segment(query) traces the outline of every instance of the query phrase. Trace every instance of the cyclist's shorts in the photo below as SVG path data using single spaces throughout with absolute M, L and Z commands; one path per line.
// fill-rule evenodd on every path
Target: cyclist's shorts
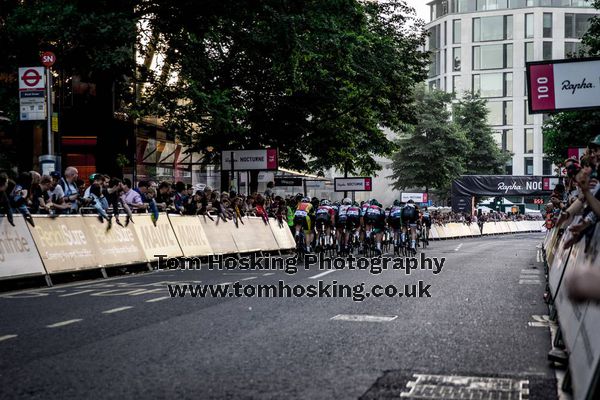
M 338 229 L 342 229 L 347 226 L 348 216 L 346 215 L 342 215 L 344 216 L 338 216 L 336 220 L 336 226 Z
M 397 230 L 401 228 L 401 219 L 399 218 L 390 218 L 389 221 L 390 226 L 393 230 Z
M 380 233 L 384 228 L 385 226 L 385 222 L 384 218 L 379 217 L 381 218 L 366 218 L 364 222 L 368 225 L 373 226 L 374 230 L 376 229 L 380 232 L 376 232 L 376 233 Z
M 360 225 L 360 217 L 358 216 L 348 216 L 346 224 L 346 228 L 350 230 L 352 230 L 358 228 Z
M 423 223 L 429 230 L 431 227 L 431 219 L 427 218 L 423 218 Z
M 331 226 L 331 219 L 329 215 L 327 214 L 320 214 L 316 216 L 315 221 L 315 225 L 319 230 L 321 226 L 323 224 L 324 224 L 326 228 Z
M 418 219 L 418 218 L 416 215 L 412 218 L 403 218 L 402 221 L 403 224 L 408 225 L 411 227 L 415 227 Z
M 307 215 L 306 217 L 296 216 L 294 219 L 294 225 L 300 225 L 304 231 L 310 231 L 312 226 L 310 218 Z

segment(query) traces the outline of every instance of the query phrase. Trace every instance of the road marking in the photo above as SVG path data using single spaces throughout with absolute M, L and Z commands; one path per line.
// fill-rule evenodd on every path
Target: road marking
M 89 290 L 84 290 L 70 293 L 61 295 L 57 297 L 67 297 L 74 296 L 80 294 L 91 292 L 94 291 L 91 289 Z
M 255 277 L 247 277 L 249 278 L 244 278 L 240 280 L 243 281 L 258 279 Z
M 160 297 L 147 300 L 146 301 L 147 303 L 151 303 L 160 301 L 171 298 L 170 296 L 163 296 L 165 297 Z
M 274 275 L 274 273 L 264 273 L 263 276 L 269 276 Z
M 463 244 L 464 243 L 460 243 L 454 250 L 455 252 L 459 251 Z
M 364 315 L 355 315 L 343 314 L 339 314 L 331 318 L 331 320 L 338 320 L 358 322 L 387 322 L 395 320 L 398 316 L 386 316 Z
M 411 381 L 406 382 L 406 387 L 400 395 L 400 398 L 441 399 L 449 399 L 468 398 L 472 399 L 495 398 L 500 398 L 508 400 L 527 399 L 529 394 L 529 380 L 524 380 L 500 378 L 478 377 L 433 375 L 414 374 Z
M 308 278 L 311 279 L 317 279 L 323 276 L 327 275 L 336 271 L 337 270 L 330 270 L 318 274 Z
M 538 249 L 537 252 L 536 260 L 538 263 L 542 262 L 541 251 L 542 250 Z
M 6 340 L 17 337 L 19 335 L 8 334 L 10 335 L 6 335 L 0 336 L 0 342 Z
M 518 283 L 522 285 L 525 284 L 529 285 L 536 284 L 536 285 L 541 284 L 541 281 L 537 280 L 532 280 L 520 279 Z
M 539 270 L 521 270 L 521 275 L 539 275 Z
M 232 282 L 222 282 L 224 283 L 220 283 L 216 284 L 217 286 L 228 285 L 232 284 Z
M 60 322 L 45 326 L 48 328 L 53 328 L 60 327 L 68 325 L 82 321 L 82 319 L 71 319 L 73 320 L 68 320 Z
M 120 307 L 104 311 L 101 313 L 108 314 L 109 314 L 118 312 L 133 308 L 133 306 L 122 306 L 124 307 Z

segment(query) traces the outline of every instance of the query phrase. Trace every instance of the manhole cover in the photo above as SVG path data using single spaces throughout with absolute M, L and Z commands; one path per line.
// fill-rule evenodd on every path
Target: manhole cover
M 528 388 L 529 382 L 526 380 L 520 380 L 501 378 L 471 377 L 457 376 L 430 375 L 414 374 L 412 380 L 406 383 L 406 389 L 399 395 L 403 399 L 417 399 L 430 400 L 439 399 L 450 400 L 459 399 L 482 400 L 523 400 L 528 399 L 529 390 Z

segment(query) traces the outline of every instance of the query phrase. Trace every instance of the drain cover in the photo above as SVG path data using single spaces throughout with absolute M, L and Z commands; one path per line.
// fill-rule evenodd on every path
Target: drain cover
M 459 376 L 429 375 L 415 374 L 412 381 L 407 382 L 405 391 L 400 394 L 400 398 L 408 400 L 412 399 L 433 400 L 441 399 L 448 400 L 461 399 L 478 400 L 524 400 L 528 399 L 529 390 L 528 388 L 529 382 L 526 380 L 520 380 L 501 378 L 471 377 Z

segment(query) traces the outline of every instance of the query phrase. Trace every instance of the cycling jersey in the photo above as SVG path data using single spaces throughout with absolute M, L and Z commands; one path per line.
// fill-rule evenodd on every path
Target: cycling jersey
M 390 211 L 389 219 L 389 223 L 391 227 L 395 230 L 396 230 L 400 229 L 401 225 L 401 223 L 402 207 L 398 206 L 393 206 Z
M 335 216 L 335 209 L 331 206 L 319 206 L 316 212 L 316 216 L 318 219 L 325 218 L 330 218 L 330 219 Z
M 305 217 L 309 216 L 312 212 L 313 208 L 312 204 L 308 203 L 299 203 L 297 207 L 294 216 L 297 217 Z
M 411 204 L 407 204 L 402 210 L 402 220 L 411 224 L 416 224 L 417 221 L 419 216 L 418 211 L 415 205 Z
M 376 205 L 370 205 L 366 211 L 365 217 L 365 223 L 368 225 L 372 225 L 377 234 L 377 232 L 382 230 L 385 226 L 385 211 Z

